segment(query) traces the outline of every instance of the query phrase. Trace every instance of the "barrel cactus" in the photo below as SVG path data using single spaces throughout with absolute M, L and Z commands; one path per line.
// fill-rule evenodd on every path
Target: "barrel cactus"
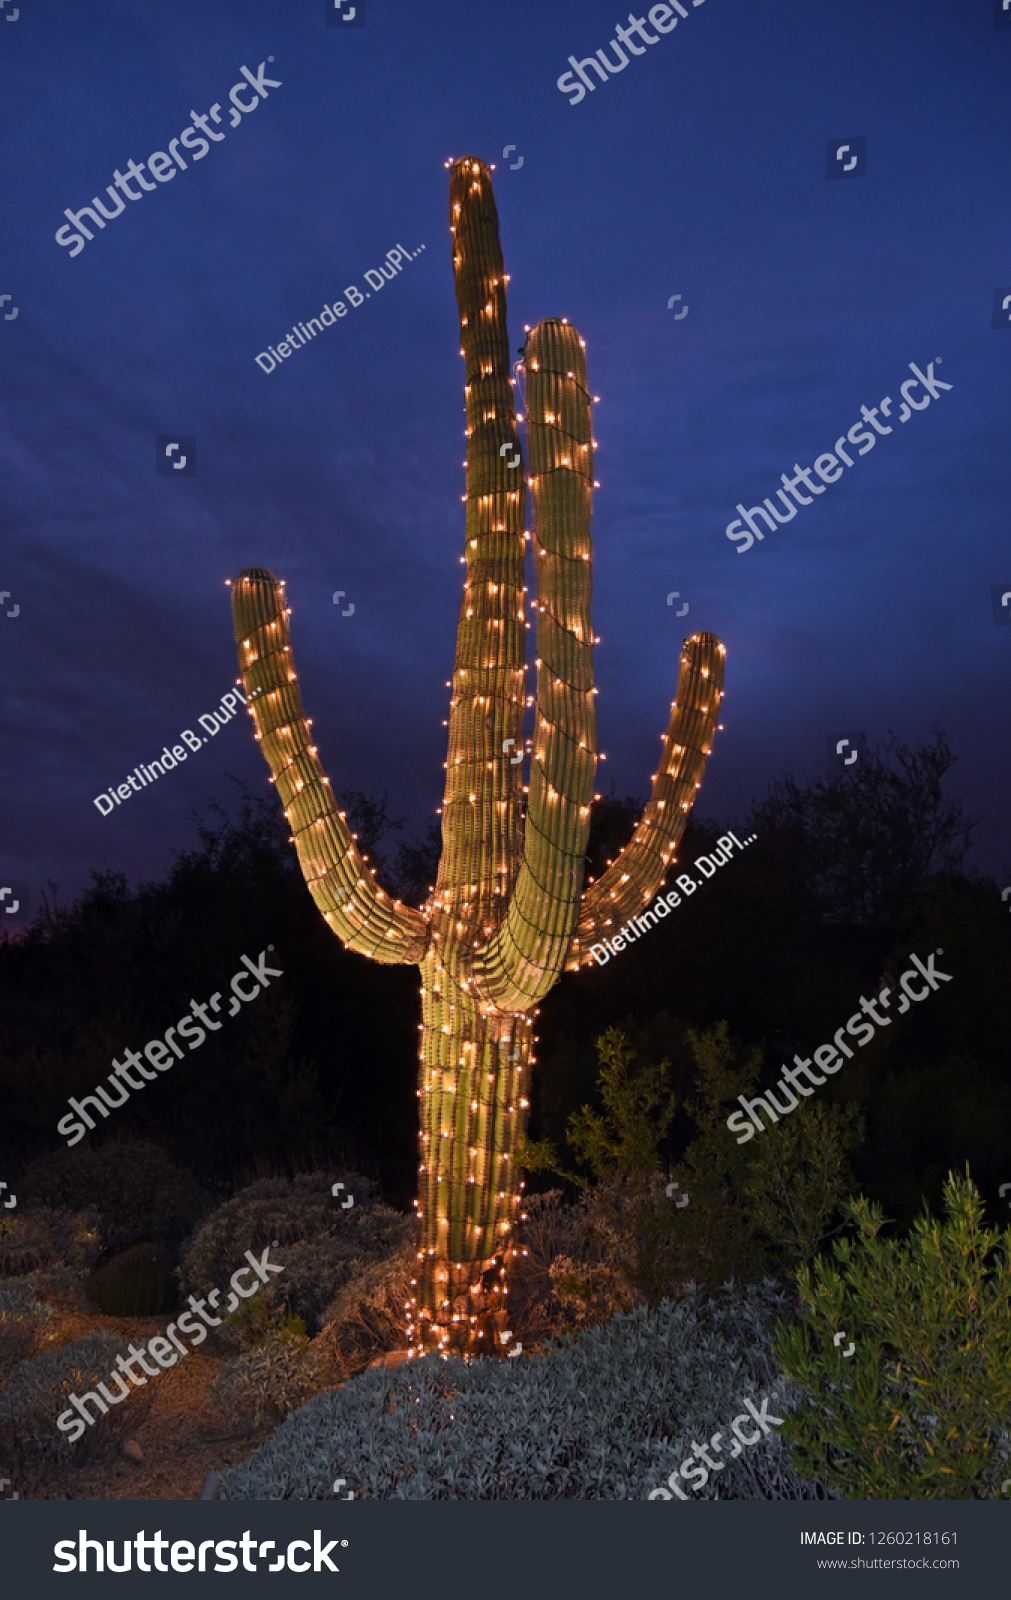
M 162 1246 L 144 1243 L 136 1245 L 114 1257 L 92 1274 L 87 1284 L 89 1298 L 105 1313 L 118 1316 L 147 1316 L 156 1315 L 173 1308 L 178 1297 L 172 1254 Z
M 584 892 L 583 877 L 597 755 L 590 611 L 593 442 L 583 339 L 566 319 L 548 319 L 529 332 L 524 351 L 534 532 L 525 531 L 527 478 L 520 449 L 506 320 L 506 282 L 490 170 L 469 156 L 450 167 L 450 220 L 468 425 L 464 584 L 452 681 L 440 867 L 431 897 L 420 910 L 391 899 L 377 883 L 335 802 L 303 710 L 290 648 L 285 585 L 263 567 L 242 571 L 232 589 L 240 670 L 255 727 L 284 806 L 307 885 L 324 919 L 346 945 L 383 963 L 416 963 L 421 971 L 420 1128 L 418 1272 L 408 1309 L 408 1339 L 414 1355 L 433 1349 L 491 1351 L 507 1329 L 508 1261 L 515 1250 L 523 1187 L 515 1158 L 527 1111 L 535 1008 L 563 971 L 588 963 L 593 940 L 643 908 L 671 866 L 712 743 L 722 694 L 724 648 L 711 633 L 694 634 L 682 648 L 677 695 L 649 803 L 630 843 L 610 868 Z M 536 581 L 536 698 L 528 790 L 523 784 L 527 540 L 532 538 Z

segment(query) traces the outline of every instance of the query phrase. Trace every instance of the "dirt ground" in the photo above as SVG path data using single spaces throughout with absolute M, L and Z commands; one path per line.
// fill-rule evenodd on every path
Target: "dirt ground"
M 72 1451 L 70 1462 L 40 1481 L 21 1482 L 0 1462 L 0 1476 L 8 1475 L 6 1497 L 17 1487 L 20 1499 L 123 1500 L 198 1500 L 208 1473 L 222 1473 L 246 1459 L 279 1425 L 281 1417 L 266 1420 L 257 1431 L 240 1431 L 241 1423 L 215 1407 L 208 1386 L 239 1348 L 210 1330 L 204 1342 L 107 1413 L 111 1423 L 103 1440 L 90 1432 L 78 1441 L 83 1447 L 91 1439 L 91 1460 Z M 41 1296 L 53 1308 L 39 1353 L 104 1328 L 127 1344 L 144 1347 L 154 1335 L 164 1334 L 174 1314 L 144 1317 L 118 1317 L 93 1310 L 80 1292 L 71 1291 L 69 1296 L 48 1292 Z M 519 1273 L 513 1321 L 518 1337 L 532 1347 L 544 1333 L 537 1314 L 543 1310 L 534 1286 L 525 1282 L 530 1270 Z M 364 1358 L 362 1366 L 398 1365 L 407 1359 L 407 1350 L 394 1350 Z
M 208 1385 L 237 1351 L 211 1332 L 206 1341 L 119 1407 L 117 1440 L 110 1439 L 95 1460 L 68 1469 L 20 1497 L 95 1500 L 197 1500 L 208 1472 L 222 1472 L 246 1458 L 273 1430 L 277 1422 L 266 1423 L 256 1432 L 236 1433 L 228 1417 L 215 1409 L 208 1394 Z M 109 1329 L 125 1341 L 143 1345 L 156 1334 L 164 1334 L 172 1315 L 153 1317 L 117 1317 L 57 1306 L 46 1332 L 60 1345 L 100 1328 Z M 130 1439 L 138 1443 L 144 1458 L 137 1463 L 123 1453 L 122 1444 Z

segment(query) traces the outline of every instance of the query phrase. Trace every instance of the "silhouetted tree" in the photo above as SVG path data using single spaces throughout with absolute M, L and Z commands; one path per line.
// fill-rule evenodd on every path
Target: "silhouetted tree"
M 862 756 L 851 771 L 834 770 L 801 786 L 790 773 L 772 785 L 767 798 L 753 810 L 747 827 L 789 860 L 816 899 L 824 921 L 839 924 L 896 924 L 908 912 L 910 901 L 931 877 L 956 872 L 964 859 L 979 819 L 968 819 L 960 801 L 943 793 L 943 780 L 956 761 L 944 732 L 935 729 L 930 740 L 912 749 L 892 736 Z
M 63 908 L 50 894 L 24 938 L 0 946 L 0 1095 L 4 1160 L 24 1161 L 63 1142 L 55 1130 L 69 1096 L 93 1092 L 128 1046 L 139 1050 L 189 1009 L 190 1001 L 226 987 L 244 952 L 254 957 L 272 944 L 285 975 L 161 1079 L 135 1094 L 87 1139 L 139 1136 L 154 1140 L 206 1182 L 258 1162 L 282 1164 L 344 1153 L 377 1162 L 388 1190 L 403 1205 L 414 1191 L 416 1125 L 414 1086 L 417 991 L 404 971 L 379 968 L 344 948 L 323 929 L 302 878 L 277 796 L 261 799 L 245 795 L 234 818 L 219 804 L 197 825 L 199 847 L 178 854 L 166 879 L 131 889 L 122 873 L 98 873 L 72 906 Z M 392 826 L 383 797 L 366 796 L 360 819 L 376 839 Z
M 429 822 L 424 834 L 399 843 L 391 877 L 391 888 L 405 903 L 418 907 L 424 904 L 435 885 L 442 848 L 442 836 L 441 821 L 435 816 Z
M 390 876 L 387 858 L 377 850 L 381 842 L 389 834 L 403 829 L 406 819 L 390 817 L 388 809 L 388 791 L 367 793 L 348 786 L 340 794 L 340 804 L 363 857 L 370 862 L 384 886 L 390 889 L 387 880 Z
M 586 852 L 586 882 L 590 883 L 597 879 L 630 840 L 646 803 L 644 799 L 628 796 L 623 801 L 617 797 L 613 779 L 608 794 L 592 802 L 590 816 L 590 832 Z

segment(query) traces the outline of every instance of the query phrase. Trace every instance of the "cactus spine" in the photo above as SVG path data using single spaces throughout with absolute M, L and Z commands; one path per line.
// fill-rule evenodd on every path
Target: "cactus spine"
M 535 723 L 526 814 L 520 763 L 525 692 L 525 481 L 517 431 L 506 322 L 506 285 L 490 173 L 483 163 L 468 157 L 452 166 L 450 192 L 454 268 L 465 363 L 468 433 L 464 587 L 453 672 L 440 865 L 435 890 L 421 911 L 391 900 L 377 884 L 334 801 L 303 712 L 289 642 L 284 586 L 262 567 L 243 571 L 232 591 L 240 667 L 257 732 L 281 795 L 308 887 L 327 923 L 347 945 L 380 961 L 418 963 L 421 973 L 419 1268 L 408 1320 L 411 1349 L 491 1350 L 507 1325 L 507 1263 L 514 1246 L 522 1186 L 514 1157 L 527 1111 L 534 1008 L 565 968 L 579 967 L 599 934 L 640 910 L 666 878 L 711 746 L 722 690 L 724 649 L 711 634 L 694 635 L 682 652 L 678 692 L 650 802 L 628 848 L 584 895 L 581 890 L 597 754 L 592 659 L 590 514 L 594 446 L 582 339 L 565 320 L 542 321 L 529 335 L 525 350 L 537 606 Z

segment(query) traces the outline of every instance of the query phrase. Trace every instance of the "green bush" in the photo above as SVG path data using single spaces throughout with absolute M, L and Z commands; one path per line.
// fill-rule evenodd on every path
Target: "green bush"
M 213 1286 L 225 1286 L 249 1249 L 258 1254 L 275 1239 L 279 1243 L 270 1257 L 285 1269 L 259 1292 L 277 1321 L 285 1315 L 298 1315 L 312 1334 L 321 1329 L 327 1308 L 341 1289 L 370 1265 L 391 1256 L 416 1233 L 415 1221 L 370 1198 L 372 1184 L 358 1176 L 345 1178 L 345 1193 L 354 1195 L 355 1205 L 346 1211 L 331 1192 L 334 1179 L 323 1173 L 297 1175 L 293 1181 L 281 1178 L 263 1179 L 249 1186 L 212 1213 L 184 1247 L 179 1274 L 184 1293 L 205 1293 Z
M 676 1114 L 668 1063 L 642 1064 L 623 1031 L 612 1027 L 598 1040 L 600 1112 L 586 1105 L 568 1121 L 568 1145 L 589 1175 L 563 1170 L 549 1143 L 525 1144 L 518 1159 L 529 1171 L 554 1170 L 583 1190 L 576 1209 L 580 1247 L 555 1258 L 549 1271 L 562 1307 L 576 1323 L 597 1320 L 640 1303 L 655 1304 L 692 1281 L 714 1286 L 734 1278 L 755 1281 L 771 1271 L 787 1279 L 828 1240 L 852 1181 L 846 1154 L 862 1137 L 862 1122 L 852 1109 L 803 1103 L 776 1129 L 741 1146 L 727 1125 L 728 1112 L 737 1108 L 736 1096 L 754 1085 L 762 1058 L 757 1050 L 740 1063 L 724 1022 L 711 1030 L 688 1033 L 695 1057 L 697 1093 L 683 1106 L 694 1122 L 694 1134 L 670 1178 L 690 1199 L 686 1209 L 667 1196 L 659 1152 Z
M 688 1275 L 711 1284 L 733 1277 L 754 1280 L 769 1272 L 791 1288 L 797 1268 L 815 1255 L 838 1230 L 845 1202 L 856 1186 L 847 1156 L 863 1139 L 865 1125 L 855 1109 L 806 1100 L 773 1128 L 741 1145 L 726 1123 L 729 1114 L 740 1109 L 737 1096 L 754 1091 L 764 1057 L 757 1048 L 744 1055 L 733 1046 L 726 1022 L 707 1030 L 688 1030 L 696 1065 L 696 1094 L 685 1102 L 697 1132 L 670 1175 L 692 1199 L 687 1209 L 676 1212 Z
M 1011 1234 L 983 1227 L 983 1204 L 967 1173 L 964 1181 L 950 1174 L 945 1185 L 945 1221 L 920 1217 L 907 1240 L 883 1240 L 881 1209 L 861 1197 L 849 1206 L 858 1236 L 836 1242 L 832 1259 L 823 1257 L 799 1273 L 803 1320 L 780 1330 L 773 1353 L 805 1398 L 784 1427 L 798 1471 L 813 1472 L 844 1497 L 876 1499 L 979 1499 L 993 1496 L 1011 1447 Z
M 705 1439 L 742 1409 L 742 1399 L 775 1395 L 777 1413 L 791 1405 L 770 1357 L 767 1323 L 790 1306 L 787 1295 L 770 1283 L 706 1296 L 695 1292 L 614 1319 L 533 1357 L 479 1361 L 431 1356 L 393 1368 L 369 1370 L 313 1400 L 288 1417 L 265 1444 L 223 1477 L 223 1498 L 329 1500 L 339 1476 L 359 1499 L 646 1499 L 688 1455 L 692 1436 Z M 824 1497 L 819 1485 L 799 1479 L 776 1432 L 729 1464 L 715 1489 L 712 1478 L 698 1498 L 801 1499 Z
M 173 1258 L 163 1246 L 140 1243 L 112 1258 L 90 1277 L 86 1286 L 89 1299 L 104 1313 L 116 1316 L 152 1316 L 173 1308 L 179 1298 Z
M 257 1346 L 273 1334 L 307 1336 L 305 1321 L 296 1314 L 281 1312 L 267 1305 L 260 1293 L 253 1298 L 241 1301 L 235 1312 L 226 1315 L 221 1331 L 225 1338 L 247 1349 Z
M 676 1291 L 684 1274 L 679 1271 L 676 1226 L 671 1206 L 666 1205 L 658 1151 L 674 1116 L 675 1102 L 668 1086 L 668 1063 L 633 1065 L 637 1054 L 622 1031 L 611 1027 L 597 1042 L 600 1065 L 598 1087 L 603 1109 L 599 1113 L 586 1105 L 568 1120 L 568 1143 L 578 1161 L 590 1170 L 591 1177 L 561 1169 L 549 1144 L 524 1144 L 518 1160 L 529 1171 L 554 1169 L 584 1192 L 578 1209 L 580 1247 L 571 1254 L 558 1256 L 549 1267 L 557 1296 L 575 1323 L 602 1319 L 643 1302 L 653 1303 Z
M 271 1331 L 272 1324 L 270 1312 L 259 1292 L 255 1297 L 241 1301 L 235 1311 L 224 1316 L 221 1333 L 226 1340 L 237 1343 L 247 1348 L 255 1346 Z
M 114 1254 L 142 1240 L 159 1240 L 176 1247 L 213 1205 L 213 1199 L 187 1171 L 173 1166 L 159 1146 L 143 1141 L 110 1144 L 96 1150 L 80 1147 L 61 1150 L 34 1161 L 19 1181 L 27 1200 L 76 1211 L 94 1206 L 99 1213 L 102 1245 L 106 1254 Z

